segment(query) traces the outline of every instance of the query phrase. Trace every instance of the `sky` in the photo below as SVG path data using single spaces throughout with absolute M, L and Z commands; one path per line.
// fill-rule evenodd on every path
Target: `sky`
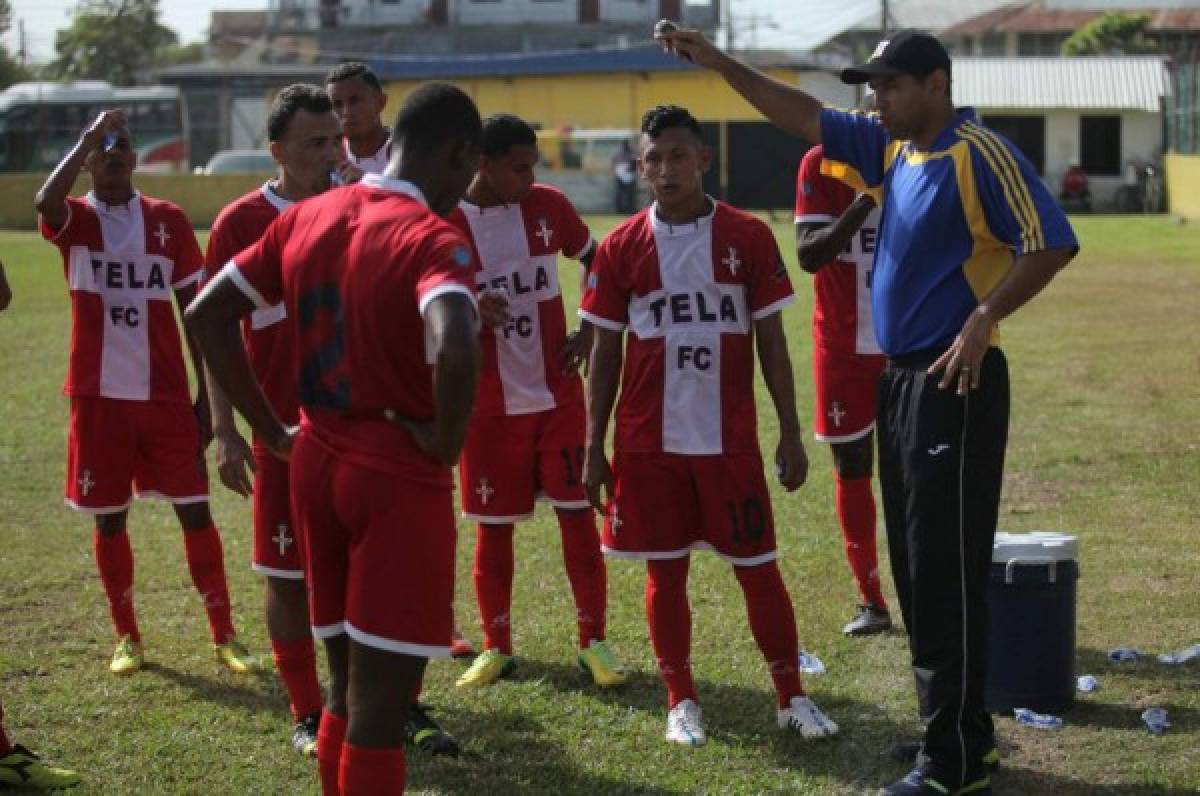
M 839 30 L 877 11 L 880 0 L 808 0 L 802 4 L 791 0 L 732 0 L 736 26 L 739 31 L 738 45 L 756 43 L 762 47 L 785 46 L 801 49 L 823 41 L 827 31 Z M 77 5 L 76 0 L 10 0 L 13 11 L 13 30 L 4 36 L 4 42 L 10 53 L 16 53 L 18 46 L 17 19 L 25 20 L 26 37 L 31 58 L 38 61 L 50 60 L 54 55 L 55 31 L 69 25 L 70 13 Z M 210 11 L 214 10 L 265 9 L 268 0 L 159 0 L 163 23 L 177 32 L 184 43 L 206 39 Z M 751 34 L 751 26 L 756 27 L 755 36 Z

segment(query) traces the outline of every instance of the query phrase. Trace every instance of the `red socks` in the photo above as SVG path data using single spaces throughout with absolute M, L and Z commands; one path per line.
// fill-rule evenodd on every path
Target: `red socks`
M 5 733 L 3 725 L 3 707 L 0 703 L 0 757 L 3 757 L 7 755 L 11 749 L 11 743 Z
M 871 487 L 871 478 L 849 479 L 836 476 L 835 500 L 837 513 L 841 524 L 847 558 L 859 589 L 863 602 L 887 610 L 887 605 L 881 591 L 876 548 L 876 506 Z
M 514 566 L 513 543 L 513 524 L 478 524 L 473 573 L 473 577 L 481 618 L 485 649 L 496 649 L 506 655 L 512 655 L 510 613 Z
M 347 718 L 330 713 L 326 710 L 322 712 L 318 730 L 317 749 L 317 756 L 320 780 L 324 796 L 338 796 L 341 792 L 339 785 L 339 780 L 344 741 L 347 729 Z
M 690 559 L 686 556 L 681 558 L 647 561 L 647 578 L 645 592 L 645 606 L 650 635 L 660 673 L 668 692 L 668 707 L 672 708 L 683 699 L 698 700 L 690 666 L 691 618 L 687 594 L 687 581 Z
M 213 640 L 217 644 L 223 644 L 236 635 L 232 624 L 230 602 L 223 560 L 223 551 L 220 536 L 216 528 L 211 525 L 202 529 L 183 531 L 187 563 L 194 586 L 203 598 Z
M 798 641 L 793 606 L 776 561 L 750 567 L 735 566 L 733 569 L 744 594 L 750 626 L 756 642 L 764 656 L 776 690 L 779 707 L 787 707 L 792 697 L 805 695 L 798 669 Z
M 406 781 L 406 761 L 403 747 L 387 747 L 379 748 L 359 747 L 346 742 L 342 748 L 339 782 L 341 796 L 388 796 L 404 793 Z
M 93 538 L 95 559 L 108 601 L 112 618 L 118 637 L 130 636 L 134 642 L 141 640 L 135 614 L 133 596 L 134 568 L 133 556 L 128 536 L 126 531 L 106 536 L 96 529 Z
M 599 537 L 594 513 L 589 509 L 584 511 L 557 510 L 561 534 L 564 563 L 576 606 L 580 649 L 588 647 L 592 639 L 605 640 L 607 587 L 606 580 L 606 570 L 600 548 Z
M 271 639 L 271 643 L 275 664 L 288 693 L 294 721 L 298 722 L 310 715 L 319 712 L 322 707 L 322 695 L 317 676 L 314 642 L 310 635 L 299 639 L 283 641 Z

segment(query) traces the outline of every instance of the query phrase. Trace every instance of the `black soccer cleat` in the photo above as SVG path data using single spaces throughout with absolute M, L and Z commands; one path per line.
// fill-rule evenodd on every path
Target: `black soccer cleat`
M 435 756 L 441 755 L 457 757 L 461 751 L 458 741 L 430 717 L 428 706 L 416 703 L 410 707 L 406 726 L 406 741 L 425 752 Z

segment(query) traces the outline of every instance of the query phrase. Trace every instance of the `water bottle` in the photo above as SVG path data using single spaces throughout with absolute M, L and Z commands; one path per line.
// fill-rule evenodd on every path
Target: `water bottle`
M 1138 660 L 1141 654 L 1138 650 L 1126 647 L 1118 647 L 1108 652 L 1108 660 L 1112 663 L 1134 662 Z
M 1099 686 L 1097 679 L 1091 675 L 1084 675 L 1077 678 L 1077 690 L 1084 693 L 1091 693 L 1097 691 Z
M 1149 708 L 1142 713 L 1142 719 L 1148 731 L 1154 735 L 1161 735 L 1165 730 L 1171 726 L 1166 709 L 1155 707 Z
M 1039 714 L 1027 708 L 1014 708 L 1014 715 L 1017 722 L 1022 725 L 1034 727 L 1042 729 L 1060 729 L 1064 726 L 1064 722 L 1062 718 L 1055 716 L 1043 714 Z

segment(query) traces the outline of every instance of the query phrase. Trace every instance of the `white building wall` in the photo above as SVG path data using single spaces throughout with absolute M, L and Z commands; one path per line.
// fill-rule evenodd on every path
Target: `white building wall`
M 578 20 L 578 0 L 451 0 L 450 18 L 459 24 L 469 25 L 480 24 L 504 24 L 570 22 Z

